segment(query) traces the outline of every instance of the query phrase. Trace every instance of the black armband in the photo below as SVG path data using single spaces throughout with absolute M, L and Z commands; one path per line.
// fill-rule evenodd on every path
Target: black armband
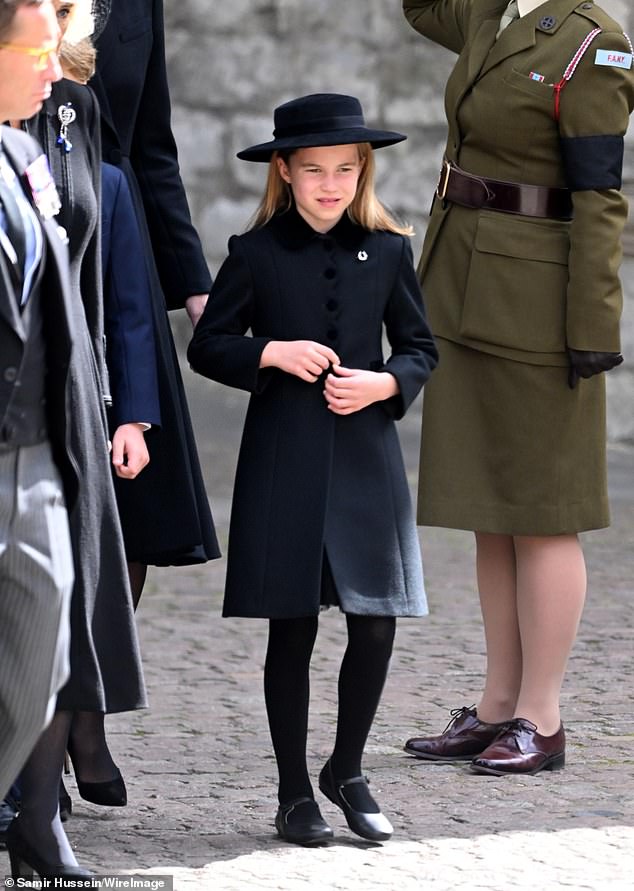
M 620 136 L 597 135 L 584 137 L 562 137 L 560 141 L 563 161 L 568 188 L 573 191 L 620 189 L 622 184 L 622 171 L 624 155 L 624 137 Z

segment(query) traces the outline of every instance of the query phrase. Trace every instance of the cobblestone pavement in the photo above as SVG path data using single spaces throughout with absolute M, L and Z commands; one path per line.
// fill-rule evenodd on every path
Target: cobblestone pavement
M 400 621 L 390 677 L 364 761 L 375 794 L 396 827 L 393 840 L 378 846 L 352 836 L 337 808 L 319 798 L 337 836 L 330 846 L 312 850 L 287 845 L 274 836 L 275 766 L 270 749 L 261 688 L 266 622 L 220 619 L 224 560 L 197 568 L 152 570 L 138 616 L 151 704 L 150 710 L 108 718 L 110 742 L 129 787 L 128 808 L 100 808 L 80 800 L 69 777 L 75 812 L 66 829 L 82 863 L 100 873 L 137 871 L 174 876 L 174 888 L 231 891 L 258 889 L 482 889 L 550 891 L 557 888 L 621 891 L 634 887 L 634 715 L 632 603 L 634 568 L 634 451 L 624 447 L 611 449 L 612 529 L 585 536 L 590 581 L 588 603 L 563 694 L 563 713 L 569 734 L 566 770 L 523 778 L 497 778 L 472 775 L 465 766 L 428 764 L 406 757 L 401 744 L 411 733 L 442 731 L 450 709 L 476 700 L 483 668 L 483 640 L 475 591 L 472 536 L 448 530 L 420 530 L 432 614 L 426 619 Z M 187 376 L 209 491 L 225 544 L 232 476 L 245 400 L 242 395 Z M 338 664 L 346 641 L 342 617 L 333 611 L 323 616 L 314 659 L 309 754 L 314 780 L 332 745 Z M 419 418 L 415 410 L 400 428 L 408 467 L 415 481 Z M 1 853 L 0 874 L 8 859 Z

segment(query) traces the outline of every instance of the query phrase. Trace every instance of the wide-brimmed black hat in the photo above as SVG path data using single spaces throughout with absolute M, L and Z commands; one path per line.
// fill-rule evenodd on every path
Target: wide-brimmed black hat
M 371 129 L 366 126 L 360 101 L 350 95 L 328 94 L 313 94 L 292 100 L 276 108 L 274 112 L 274 128 L 272 141 L 252 146 L 236 154 L 238 158 L 249 161 L 269 161 L 273 152 L 310 147 L 364 143 L 370 143 L 374 149 L 394 144 L 407 139 L 405 135 L 397 132 Z

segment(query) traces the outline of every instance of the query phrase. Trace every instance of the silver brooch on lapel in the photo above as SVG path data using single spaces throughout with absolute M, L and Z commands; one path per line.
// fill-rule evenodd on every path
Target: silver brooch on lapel
M 72 106 L 72 103 L 69 102 L 58 107 L 58 118 L 60 122 L 60 130 L 56 141 L 59 146 L 63 147 L 64 151 L 68 154 L 72 149 L 72 143 L 68 137 L 68 128 L 77 118 L 76 112 Z
M 360 250 L 357 255 L 358 260 L 363 262 L 367 261 L 368 257 L 368 253 L 364 250 Z

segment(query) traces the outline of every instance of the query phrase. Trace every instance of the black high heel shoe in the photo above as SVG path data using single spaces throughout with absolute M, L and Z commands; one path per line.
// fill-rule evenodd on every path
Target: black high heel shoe
M 353 784 L 362 783 L 367 785 L 367 779 L 362 776 L 355 777 L 344 780 L 335 780 L 329 759 L 324 766 L 319 776 L 319 788 L 325 796 L 342 810 L 350 829 L 362 838 L 373 841 L 383 841 L 389 839 L 393 833 L 393 827 L 387 818 L 380 812 L 363 812 L 355 810 L 345 798 L 345 787 Z
M 32 878 L 35 871 L 40 879 L 50 879 L 67 878 L 71 879 L 93 877 L 93 873 L 79 866 L 73 866 L 60 863 L 50 863 L 44 860 L 31 846 L 22 833 L 18 816 L 10 825 L 6 837 L 6 845 L 10 860 L 11 874 L 13 879 L 26 878 Z M 65 886 L 56 883 L 56 888 Z
M 117 769 L 117 774 L 115 778 L 110 781 L 90 783 L 81 781 L 76 774 L 76 780 L 77 788 L 81 797 L 86 800 L 98 805 L 121 807 L 127 805 L 127 792 L 125 784 L 121 774 Z
M 124 780 L 118 768 L 116 768 L 116 774 L 113 779 L 101 782 L 85 782 L 79 779 L 71 744 L 69 739 L 68 753 L 73 764 L 78 792 L 83 799 L 98 805 L 122 807 L 127 805 L 127 791 Z

